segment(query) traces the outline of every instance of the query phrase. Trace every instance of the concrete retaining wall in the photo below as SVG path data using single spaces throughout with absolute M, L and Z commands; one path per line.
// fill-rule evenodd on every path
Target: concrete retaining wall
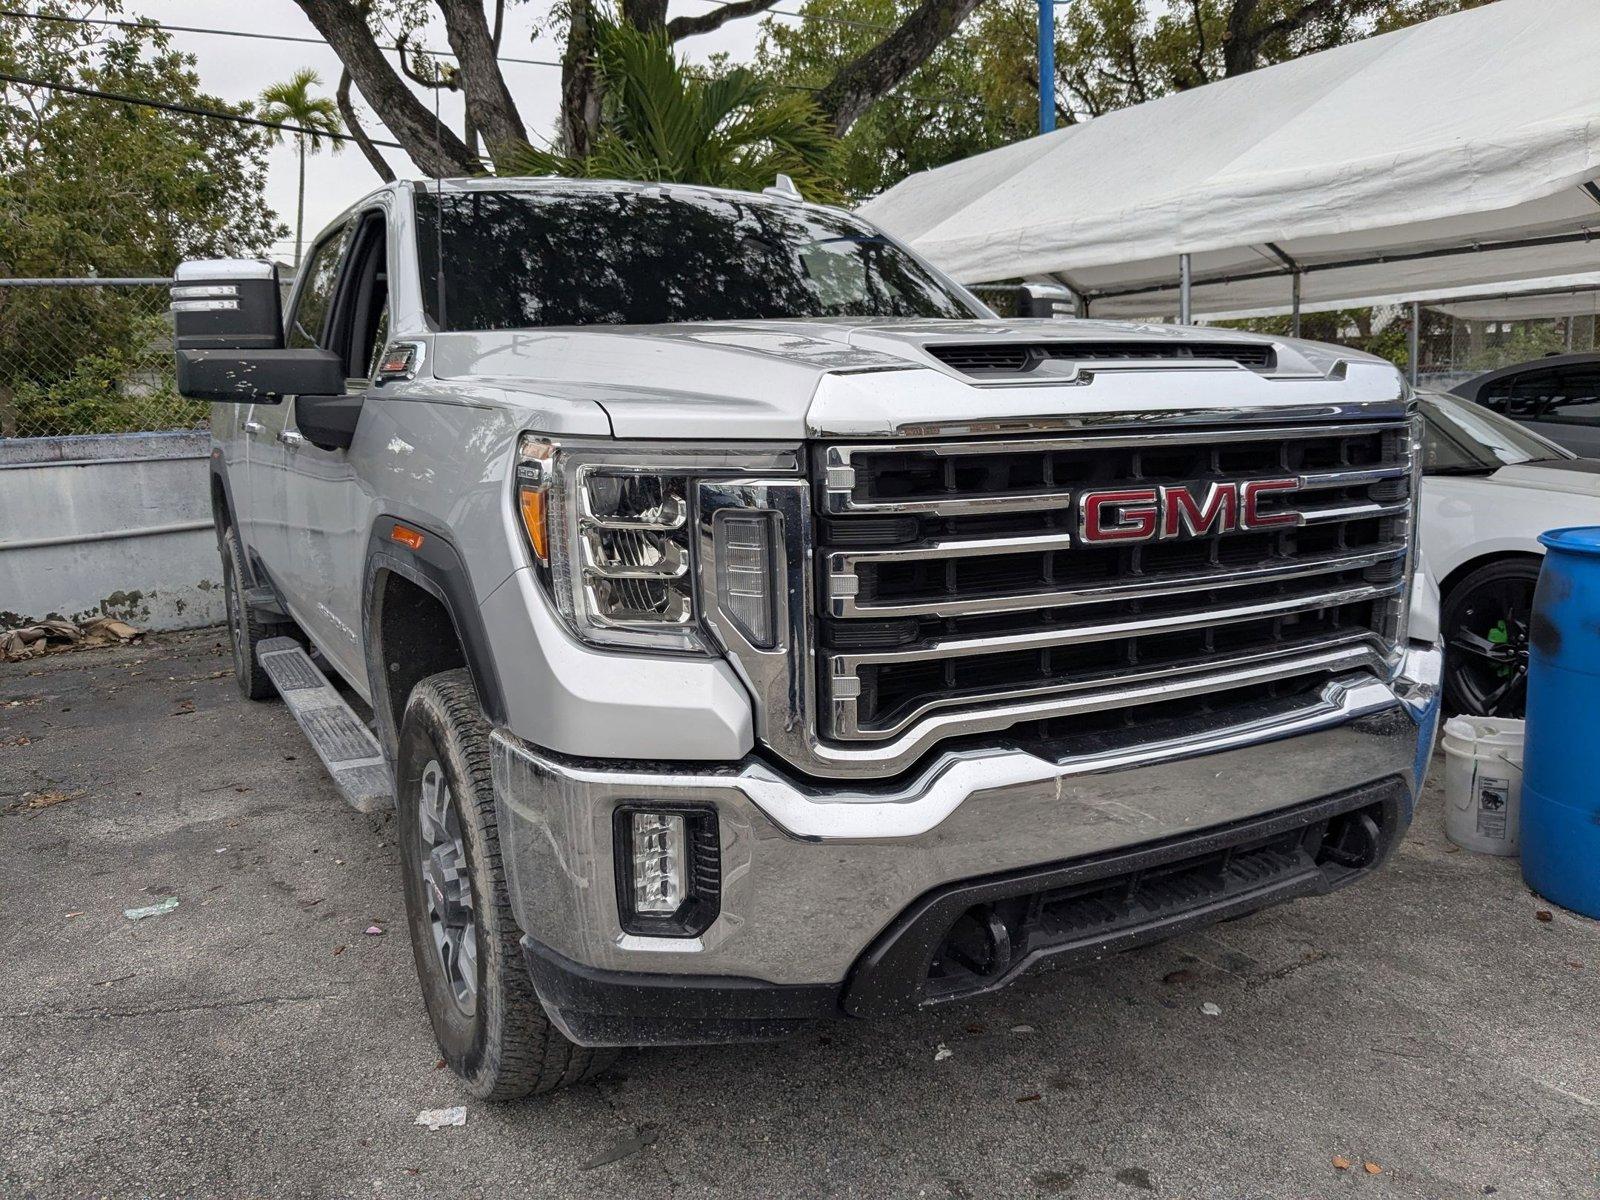
M 113 615 L 146 629 L 182 629 L 223 620 L 221 568 L 212 527 L 207 472 L 209 437 L 204 431 L 0 440 L 0 628 L 51 615 L 74 620 L 97 615 Z

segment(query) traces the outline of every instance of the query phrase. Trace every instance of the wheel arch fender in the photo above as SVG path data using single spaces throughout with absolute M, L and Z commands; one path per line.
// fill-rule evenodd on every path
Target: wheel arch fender
M 1451 594 L 1464 579 L 1475 571 L 1498 562 L 1518 559 L 1537 563 L 1542 560 L 1543 555 L 1536 543 L 1530 546 L 1520 540 L 1488 550 L 1482 550 L 1454 564 L 1439 580 L 1442 621 L 1444 609 L 1448 607 Z
M 369 535 L 362 578 L 362 634 L 372 704 L 384 750 L 393 759 L 398 743 L 398 724 L 412 685 L 435 670 L 457 665 L 468 668 L 485 717 L 492 724 L 503 724 L 507 716 L 504 693 L 465 561 L 448 537 L 415 520 L 388 514 L 376 518 Z M 386 644 L 386 631 L 393 632 L 394 621 L 386 621 L 386 609 L 403 590 L 390 586 L 396 580 L 429 597 L 448 620 L 450 628 L 425 630 L 417 645 L 407 648 L 412 661 L 402 664 L 389 653 L 399 648 Z M 422 540 L 414 549 L 393 540 L 392 533 L 397 524 L 422 534 Z

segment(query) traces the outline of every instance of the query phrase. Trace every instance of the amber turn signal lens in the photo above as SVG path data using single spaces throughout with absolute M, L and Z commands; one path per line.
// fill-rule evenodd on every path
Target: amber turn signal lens
M 522 519 L 533 551 L 541 563 L 547 563 L 549 559 L 549 549 L 547 523 L 547 493 L 533 488 L 524 488 L 519 491 L 519 502 Z
M 414 551 L 419 550 L 424 541 L 424 535 L 418 530 L 396 523 L 391 530 L 391 540 L 405 546 Z

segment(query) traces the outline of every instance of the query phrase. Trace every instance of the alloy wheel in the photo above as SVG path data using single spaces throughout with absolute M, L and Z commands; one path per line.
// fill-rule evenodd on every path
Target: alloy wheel
M 1529 655 L 1529 630 L 1535 582 L 1533 578 L 1505 577 L 1483 581 L 1461 600 L 1452 629 L 1448 630 L 1449 668 L 1455 692 L 1464 710 L 1474 715 L 1519 719 L 1524 715 Z
M 455 1005 L 463 1015 L 470 1016 L 476 1012 L 479 988 L 478 945 L 474 898 L 458 808 L 440 761 L 432 758 L 423 769 L 418 804 L 420 851 L 418 861 L 429 924 L 437 962 Z

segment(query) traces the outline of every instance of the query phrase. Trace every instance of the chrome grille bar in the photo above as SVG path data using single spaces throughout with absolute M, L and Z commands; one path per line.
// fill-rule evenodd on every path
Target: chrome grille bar
M 834 717 L 839 735 L 856 740 L 875 740 L 895 737 L 938 710 L 967 707 L 981 713 L 986 702 L 1023 706 L 1040 715 L 1060 716 L 1136 705 L 1154 699 L 1172 699 L 1252 682 L 1323 670 L 1349 670 L 1361 665 L 1378 671 L 1387 667 L 1386 648 L 1373 632 L 1353 632 L 1305 641 L 1295 645 L 1233 657 L 1224 662 L 1204 661 L 1097 677 L 1079 677 L 1058 682 L 967 695 L 934 697 L 921 703 L 887 726 L 864 728 L 855 723 L 855 699 L 848 696 L 849 688 L 834 697 Z
M 1207 609 L 1150 617 L 1132 617 L 1117 621 L 1036 630 L 1024 633 L 994 636 L 938 639 L 913 648 L 834 655 L 830 659 L 835 678 L 856 674 L 862 665 L 911 662 L 1087 644 L 1121 638 L 1204 628 L 1396 596 L 1405 589 L 1403 581 L 1381 586 L 1353 587 L 1215 609 Z
M 1361 569 L 1401 559 L 1406 553 L 1404 545 L 1390 545 L 1370 552 L 1314 556 L 1270 562 L 1236 569 L 1219 568 L 1173 574 L 1151 575 L 1132 582 L 961 599 L 939 599 L 922 602 L 863 602 L 859 596 L 858 566 L 864 563 L 934 560 L 963 556 L 962 544 L 944 542 L 906 549 L 833 553 L 828 556 L 828 610 L 836 617 L 867 617 L 954 616 L 1074 606 L 1137 598 L 1157 598 L 1202 589 L 1225 589 Z M 1063 538 L 985 539 L 988 548 L 971 553 L 998 553 L 1020 550 L 1066 549 L 1071 539 Z

